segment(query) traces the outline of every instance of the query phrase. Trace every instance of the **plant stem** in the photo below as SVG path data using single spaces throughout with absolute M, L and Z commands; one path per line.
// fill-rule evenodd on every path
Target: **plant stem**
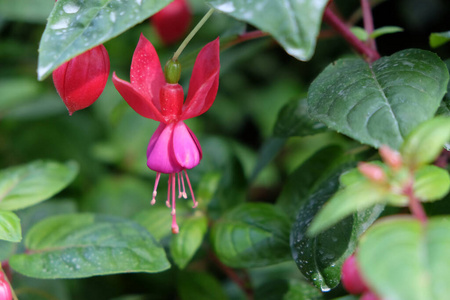
M 261 31 L 259 30 L 254 30 L 256 31 L 252 31 L 244 33 L 240 35 L 235 36 L 234 38 L 225 43 L 221 50 L 224 50 L 229 48 L 237 44 L 250 40 L 267 36 L 270 34 Z
M 364 27 L 369 36 L 367 43 L 370 48 L 376 51 L 376 44 L 374 38 L 370 37 L 374 30 L 374 26 L 371 8 L 369 1 L 370 0 L 361 0 L 361 6 L 363 14 L 363 17 Z
M 214 8 L 211 8 L 203 17 L 199 22 L 192 30 L 179 47 L 172 58 L 173 61 L 176 61 L 181 54 L 184 49 L 194 36 L 214 12 Z
M 238 285 L 247 296 L 247 300 L 253 300 L 253 291 L 250 285 L 250 283 L 247 275 L 246 277 L 247 281 L 243 279 L 231 268 L 222 263 L 219 259 L 214 253 L 210 251 L 209 256 L 212 261 L 234 282 Z
M 368 46 L 361 41 L 352 33 L 347 25 L 338 17 L 334 13 L 328 6 L 325 10 L 323 17 L 323 20 L 333 28 L 358 52 L 366 57 L 366 59 L 369 63 L 374 61 L 381 57 L 380 56 L 379 53 Z
M 358 22 L 362 17 L 362 10 L 363 9 L 359 8 L 348 18 L 347 24 L 350 26 L 352 26 Z M 387 0 L 372 0 L 368 2 L 370 2 L 370 6 L 373 8 L 386 1 Z
M 418 198 L 414 195 L 413 185 L 413 181 L 406 186 L 404 193 L 409 199 L 409 208 L 411 212 L 422 224 L 426 224 L 427 222 L 427 216 L 423 207 L 421 203 Z

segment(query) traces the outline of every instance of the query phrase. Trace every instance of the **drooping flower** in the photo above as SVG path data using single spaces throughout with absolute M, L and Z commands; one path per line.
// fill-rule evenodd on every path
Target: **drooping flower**
M 179 229 L 176 221 L 175 198 L 176 185 L 178 184 L 178 198 L 187 198 L 184 177 L 191 192 L 194 209 L 197 205 L 186 170 L 198 165 L 202 157 L 201 147 L 195 135 L 183 121 L 200 115 L 207 111 L 213 103 L 217 94 L 220 64 L 219 59 L 219 38 L 205 45 L 198 55 L 194 65 L 187 96 L 185 102 L 183 88 L 177 83 L 179 78 L 179 71 L 177 63 L 169 61 L 169 68 L 163 73 L 158 56 L 153 46 L 142 34 L 133 56 L 130 74 L 130 82 L 124 81 L 113 74 L 113 83 L 121 95 L 136 112 L 145 117 L 161 123 L 151 138 L 147 150 L 147 166 L 157 173 L 151 204 L 155 204 L 158 184 L 162 173 L 169 174 L 167 199 L 166 205 L 172 208 L 172 232 L 177 234 Z
M 66 106 L 71 116 L 75 111 L 86 108 L 95 102 L 104 90 L 109 75 L 110 67 L 109 57 L 106 49 L 103 45 L 99 45 L 79 55 L 60 66 L 53 73 L 53 79 L 55 87 Z
M 178 41 L 186 34 L 188 29 L 192 18 L 192 14 L 187 0 L 175 0 L 151 17 L 151 21 L 155 28 L 160 38 L 165 45 L 170 45 Z
M 12 293 L 11 288 L 8 282 L 5 278 L 3 271 L 0 268 L 0 300 L 12 300 Z

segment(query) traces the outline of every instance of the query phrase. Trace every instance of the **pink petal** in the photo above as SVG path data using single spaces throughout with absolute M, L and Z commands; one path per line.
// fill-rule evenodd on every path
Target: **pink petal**
M 151 43 L 141 34 L 138 44 L 133 55 L 130 74 L 130 79 L 131 83 L 139 92 L 142 95 L 146 98 L 152 101 L 154 106 L 160 111 L 159 93 L 162 86 L 165 82 L 165 79 L 159 59 L 155 49 Z
M 133 85 L 117 77 L 114 71 L 112 80 L 115 86 L 118 91 L 131 107 L 138 113 L 142 116 L 148 118 L 152 119 L 156 121 L 162 122 L 164 121 L 163 117 L 158 109 L 156 109 L 152 102 L 147 98 L 142 95 L 137 91 Z
M 177 161 L 182 167 L 186 169 L 190 169 L 198 165 L 202 157 L 201 147 L 196 137 L 184 122 L 180 121 L 175 126 L 173 136 L 173 149 L 175 157 Z
M 170 125 L 161 124 L 155 132 L 150 141 L 149 146 L 147 152 L 147 166 L 152 170 L 157 172 L 169 174 L 174 173 L 180 172 L 183 168 L 177 161 L 174 155 L 173 150 L 173 141 L 174 123 L 168 124 Z
M 219 38 L 205 45 L 198 55 L 194 66 L 190 82 L 189 89 L 186 101 L 183 107 L 183 112 L 181 118 L 183 120 L 195 117 L 207 111 L 213 103 L 217 94 L 220 68 L 220 58 Z

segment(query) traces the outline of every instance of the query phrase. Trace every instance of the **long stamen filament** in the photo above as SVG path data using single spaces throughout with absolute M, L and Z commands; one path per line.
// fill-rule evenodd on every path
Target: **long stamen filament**
M 187 199 L 187 196 L 185 186 L 183 175 L 183 174 L 181 171 L 180 178 L 181 176 L 182 190 L 182 195 L 184 199 Z
M 193 202 L 193 208 L 196 208 L 198 204 L 198 203 L 195 199 L 191 184 L 187 173 L 186 170 L 184 170 L 185 176 L 190 190 Z
M 170 202 L 170 196 L 171 182 L 171 178 L 172 174 L 169 174 L 168 185 L 168 190 L 167 195 L 166 206 L 170 208 L 171 207 Z
M 154 186 L 152 198 L 151 203 L 151 205 L 154 205 L 156 203 L 157 187 L 158 186 L 161 174 L 162 173 L 158 172 L 157 173 Z
M 175 235 L 176 234 L 179 232 L 179 228 L 177 222 L 176 223 L 176 218 L 175 199 L 175 174 L 172 174 L 172 213 L 172 231 Z
M 181 198 L 182 196 L 181 186 L 180 181 L 180 173 L 177 173 L 178 187 L 178 198 Z

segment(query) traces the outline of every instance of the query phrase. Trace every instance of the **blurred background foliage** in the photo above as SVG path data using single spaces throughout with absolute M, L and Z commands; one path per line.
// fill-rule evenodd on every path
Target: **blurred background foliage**
M 149 210 L 155 173 L 146 168 L 145 150 L 157 123 L 136 114 L 125 102 L 109 80 L 102 95 L 91 107 L 77 112 L 70 118 L 49 77 L 40 83 L 36 75 L 38 44 L 54 0 L 0 0 L 0 169 L 40 159 L 75 160 L 80 164 L 80 173 L 76 180 L 56 198 L 20 212 L 24 234 L 32 224 L 50 215 L 80 211 L 85 211 L 133 218 L 148 228 L 167 225 L 167 231 L 156 236 L 167 248 L 170 238 L 170 216 L 168 210 L 156 215 Z M 289 174 L 318 149 L 330 144 L 338 144 L 347 149 L 357 146 L 353 141 L 336 133 L 328 131 L 308 137 L 274 137 L 274 128 L 278 114 L 284 106 L 305 97 L 309 83 L 332 61 L 344 55 L 354 55 L 340 37 L 319 38 L 314 58 L 308 62 L 301 62 L 289 56 L 271 38 L 262 38 L 234 46 L 221 53 L 221 72 L 219 92 L 214 105 L 206 114 L 186 122 L 196 134 L 202 146 L 204 157 L 200 165 L 189 172 L 201 205 L 209 205 L 210 218 L 215 219 L 236 205 L 245 201 L 275 202 Z M 157 299 L 244 299 L 242 291 L 213 263 L 204 260 L 211 252 L 206 241 L 185 271 L 174 268 L 159 274 L 126 274 L 96 277 L 78 280 L 37 280 L 14 274 L 14 285 L 17 292 L 24 296 L 19 299 L 113 299 L 120 300 Z M 400 0 L 396 1 L 380 1 L 374 10 L 375 28 L 390 25 L 404 27 L 404 32 L 378 38 L 378 47 L 381 55 L 389 55 L 399 50 L 411 47 L 429 49 L 428 38 L 430 33 L 450 30 L 450 3 L 446 0 Z M 177 48 L 163 48 L 150 22 L 146 21 L 105 44 L 110 56 L 111 68 L 122 78 L 128 78 L 132 55 L 141 32 L 154 44 L 163 64 Z M 227 16 L 216 12 L 188 46 L 181 58 L 183 64 L 182 85 L 187 85 L 192 67 L 188 54 L 218 36 L 224 38 L 251 28 Z M 273 266 L 248 270 L 252 285 L 257 288 L 269 280 L 283 278 L 277 289 L 287 289 L 289 279 L 302 277 L 292 261 Z M 357 13 L 359 0 L 335 0 L 345 18 L 353 18 L 356 25 L 362 25 Z M 195 24 L 209 8 L 201 0 L 191 0 Z M 450 58 L 449 44 L 435 50 L 442 59 Z M 13 246 L 3 242 L 1 257 L 7 257 Z M 156 208 L 164 206 L 164 187 L 160 187 L 159 199 Z M 267 299 L 257 290 L 255 296 Z M 265 285 L 263 291 L 272 288 Z

